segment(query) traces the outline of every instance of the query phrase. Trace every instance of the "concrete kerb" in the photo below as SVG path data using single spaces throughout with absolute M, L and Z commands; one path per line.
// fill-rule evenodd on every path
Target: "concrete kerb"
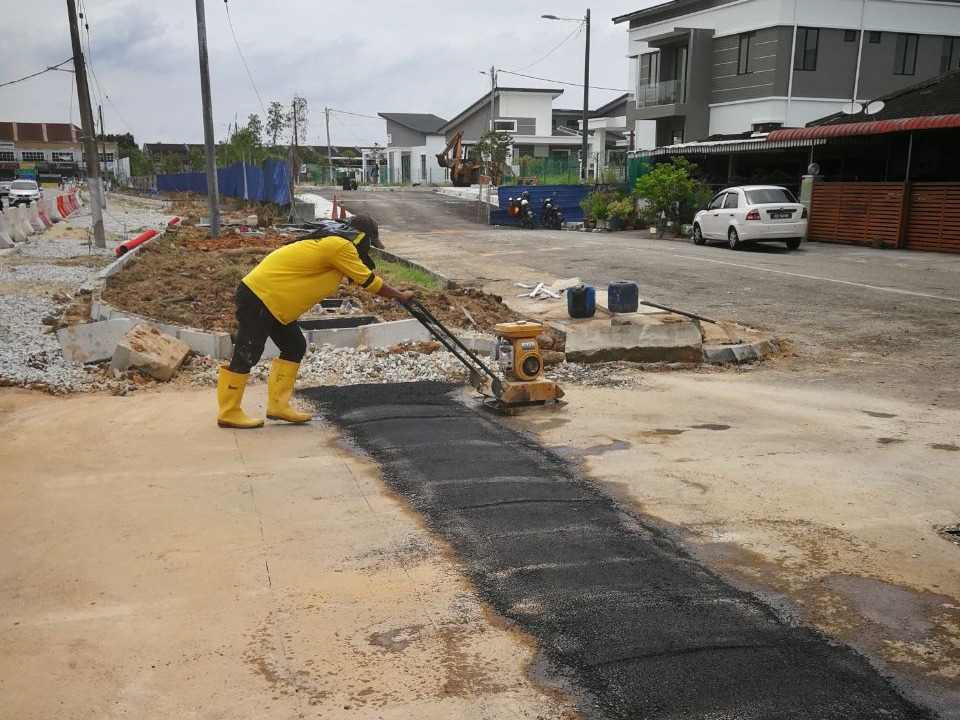
M 149 323 L 165 333 L 183 341 L 196 353 L 220 360 L 228 360 L 232 355 L 233 347 L 230 334 L 164 324 L 115 309 L 103 300 L 102 291 L 108 279 L 121 272 L 127 263 L 131 262 L 141 248 L 158 241 L 165 234 L 162 229 L 157 236 L 121 256 L 97 274 L 95 287 L 90 288 L 92 293 L 91 318 L 95 321 L 123 321 L 131 328 L 140 322 Z M 354 328 L 336 328 L 303 330 L 308 344 L 318 347 L 327 344 L 337 347 L 358 347 L 377 348 L 388 347 L 405 342 L 422 342 L 432 339 L 429 331 L 414 319 L 373 324 Z M 422 267 L 389 253 L 386 259 L 419 268 L 435 276 L 448 286 L 454 285 L 450 281 Z M 280 351 L 269 340 L 263 354 L 266 359 L 278 356 Z M 97 333 L 97 322 L 84 326 L 87 333 Z M 103 331 L 112 336 L 117 329 L 104 326 Z M 99 343 L 94 336 L 88 341 L 95 346 Z

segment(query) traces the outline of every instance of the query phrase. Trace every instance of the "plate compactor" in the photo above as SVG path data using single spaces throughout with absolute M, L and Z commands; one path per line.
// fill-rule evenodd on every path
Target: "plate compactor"
M 493 358 L 503 372 L 503 380 L 468 348 L 418 300 L 413 299 L 403 307 L 469 369 L 471 385 L 485 397 L 484 407 L 507 414 L 512 414 L 525 407 L 553 404 L 558 404 L 564 393 L 556 383 L 543 377 L 544 364 L 537 340 L 543 329 L 540 323 L 521 321 L 497 324 L 494 329 L 497 338 Z

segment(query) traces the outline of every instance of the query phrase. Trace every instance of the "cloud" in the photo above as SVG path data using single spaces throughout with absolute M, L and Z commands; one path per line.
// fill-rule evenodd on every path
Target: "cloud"
M 322 3 L 311 0 L 275 0 L 269 3 L 248 0 L 206 1 L 206 12 L 215 130 L 222 139 L 235 118 L 244 123 L 250 113 L 264 114 L 257 92 L 265 106 L 275 100 L 288 104 L 296 92 L 308 99 L 310 116 L 308 139 L 312 144 L 326 144 L 325 108 L 334 108 L 330 122 L 331 144 L 385 143 L 385 122 L 375 118 L 379 112 L 423 112 L 450 119 L 490 90 L 489 67 L 520 72 L 546 80 L 499 74 L 500 85 L 563 88 L 559 107 L 577 108 L 581 102 L 581 88 L 557 83 L 582 83 L 584 41 L 575 21 L 583 17 L 585 6 L 572 0 L 551 0 L 536 7 L 498 0 L 455 7 L 439 0 L 419 0 L 415 3 L 362 0 L 351 3 Z M 132 132 L 139 142 L 198 142 L 203 141 L 195 5 L 185 0 L 150 3 L 139 0 L 84 1 L 89 30 L 93 104 L 102 104 L 108 132 Z M 5 36 L 0 82 L 34 72 L 71 56 L 69 30 L 63 0 L 34 0 L 4 9 L 4 26 L 19 29 Z M 615 98 L 628 79 L 626 26 L 613 26 L 611 18 L 655 3 L 651 0 L 618 2 L 592 12 L 591 85 L 609 87 L 615 90 L 591 90 L 591 108 Z M 80 123 L 71 73 L 48 73 L 30 81 L 0 89 L 0 119 Z M 540 19 L 547 12 L 574 19 L 571 23 Z M 255 91 L 236 45 L 241 49 L 256 87 Z

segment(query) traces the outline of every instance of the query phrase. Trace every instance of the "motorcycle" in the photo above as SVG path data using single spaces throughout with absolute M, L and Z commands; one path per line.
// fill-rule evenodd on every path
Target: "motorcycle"
M 562 209 L 558 203 L 555 203 L 553 198 L 547 197 L 541 201 L 540 223 L 543 227 L 557 230 L 562 229 L 564 219 Z
M 521 227 L 528 229 L 534 229 L 534 213 L 529 199 L 523 198 L 519 205 L 519 212 Z

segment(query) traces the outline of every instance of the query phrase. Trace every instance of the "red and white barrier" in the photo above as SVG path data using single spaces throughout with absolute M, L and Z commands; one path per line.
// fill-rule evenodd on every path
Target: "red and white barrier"
M 63 218 L 60 214 L 57 205 L 56 198 L 48 196 L 44 200 L 44 204 L 47 217 L 54 223 L 60 222 Z
M 46 227 L 40 218 L 38 208 L 38 203 L 35 201 L 31 201 L 27 207 L 27 219 L 36 234 L 46 229 Z
M 44 201 L 41 199 L 37 204 L 37 210 L 39 218 L 43 225 L 45 229 L 51 227 L 53 223 L 47 215 Z
M 0 211 L 0 247 L 5 248 L 13 247 L 14 243 L 14 239 L 11 233 L 9 208 L 7 213 Z

